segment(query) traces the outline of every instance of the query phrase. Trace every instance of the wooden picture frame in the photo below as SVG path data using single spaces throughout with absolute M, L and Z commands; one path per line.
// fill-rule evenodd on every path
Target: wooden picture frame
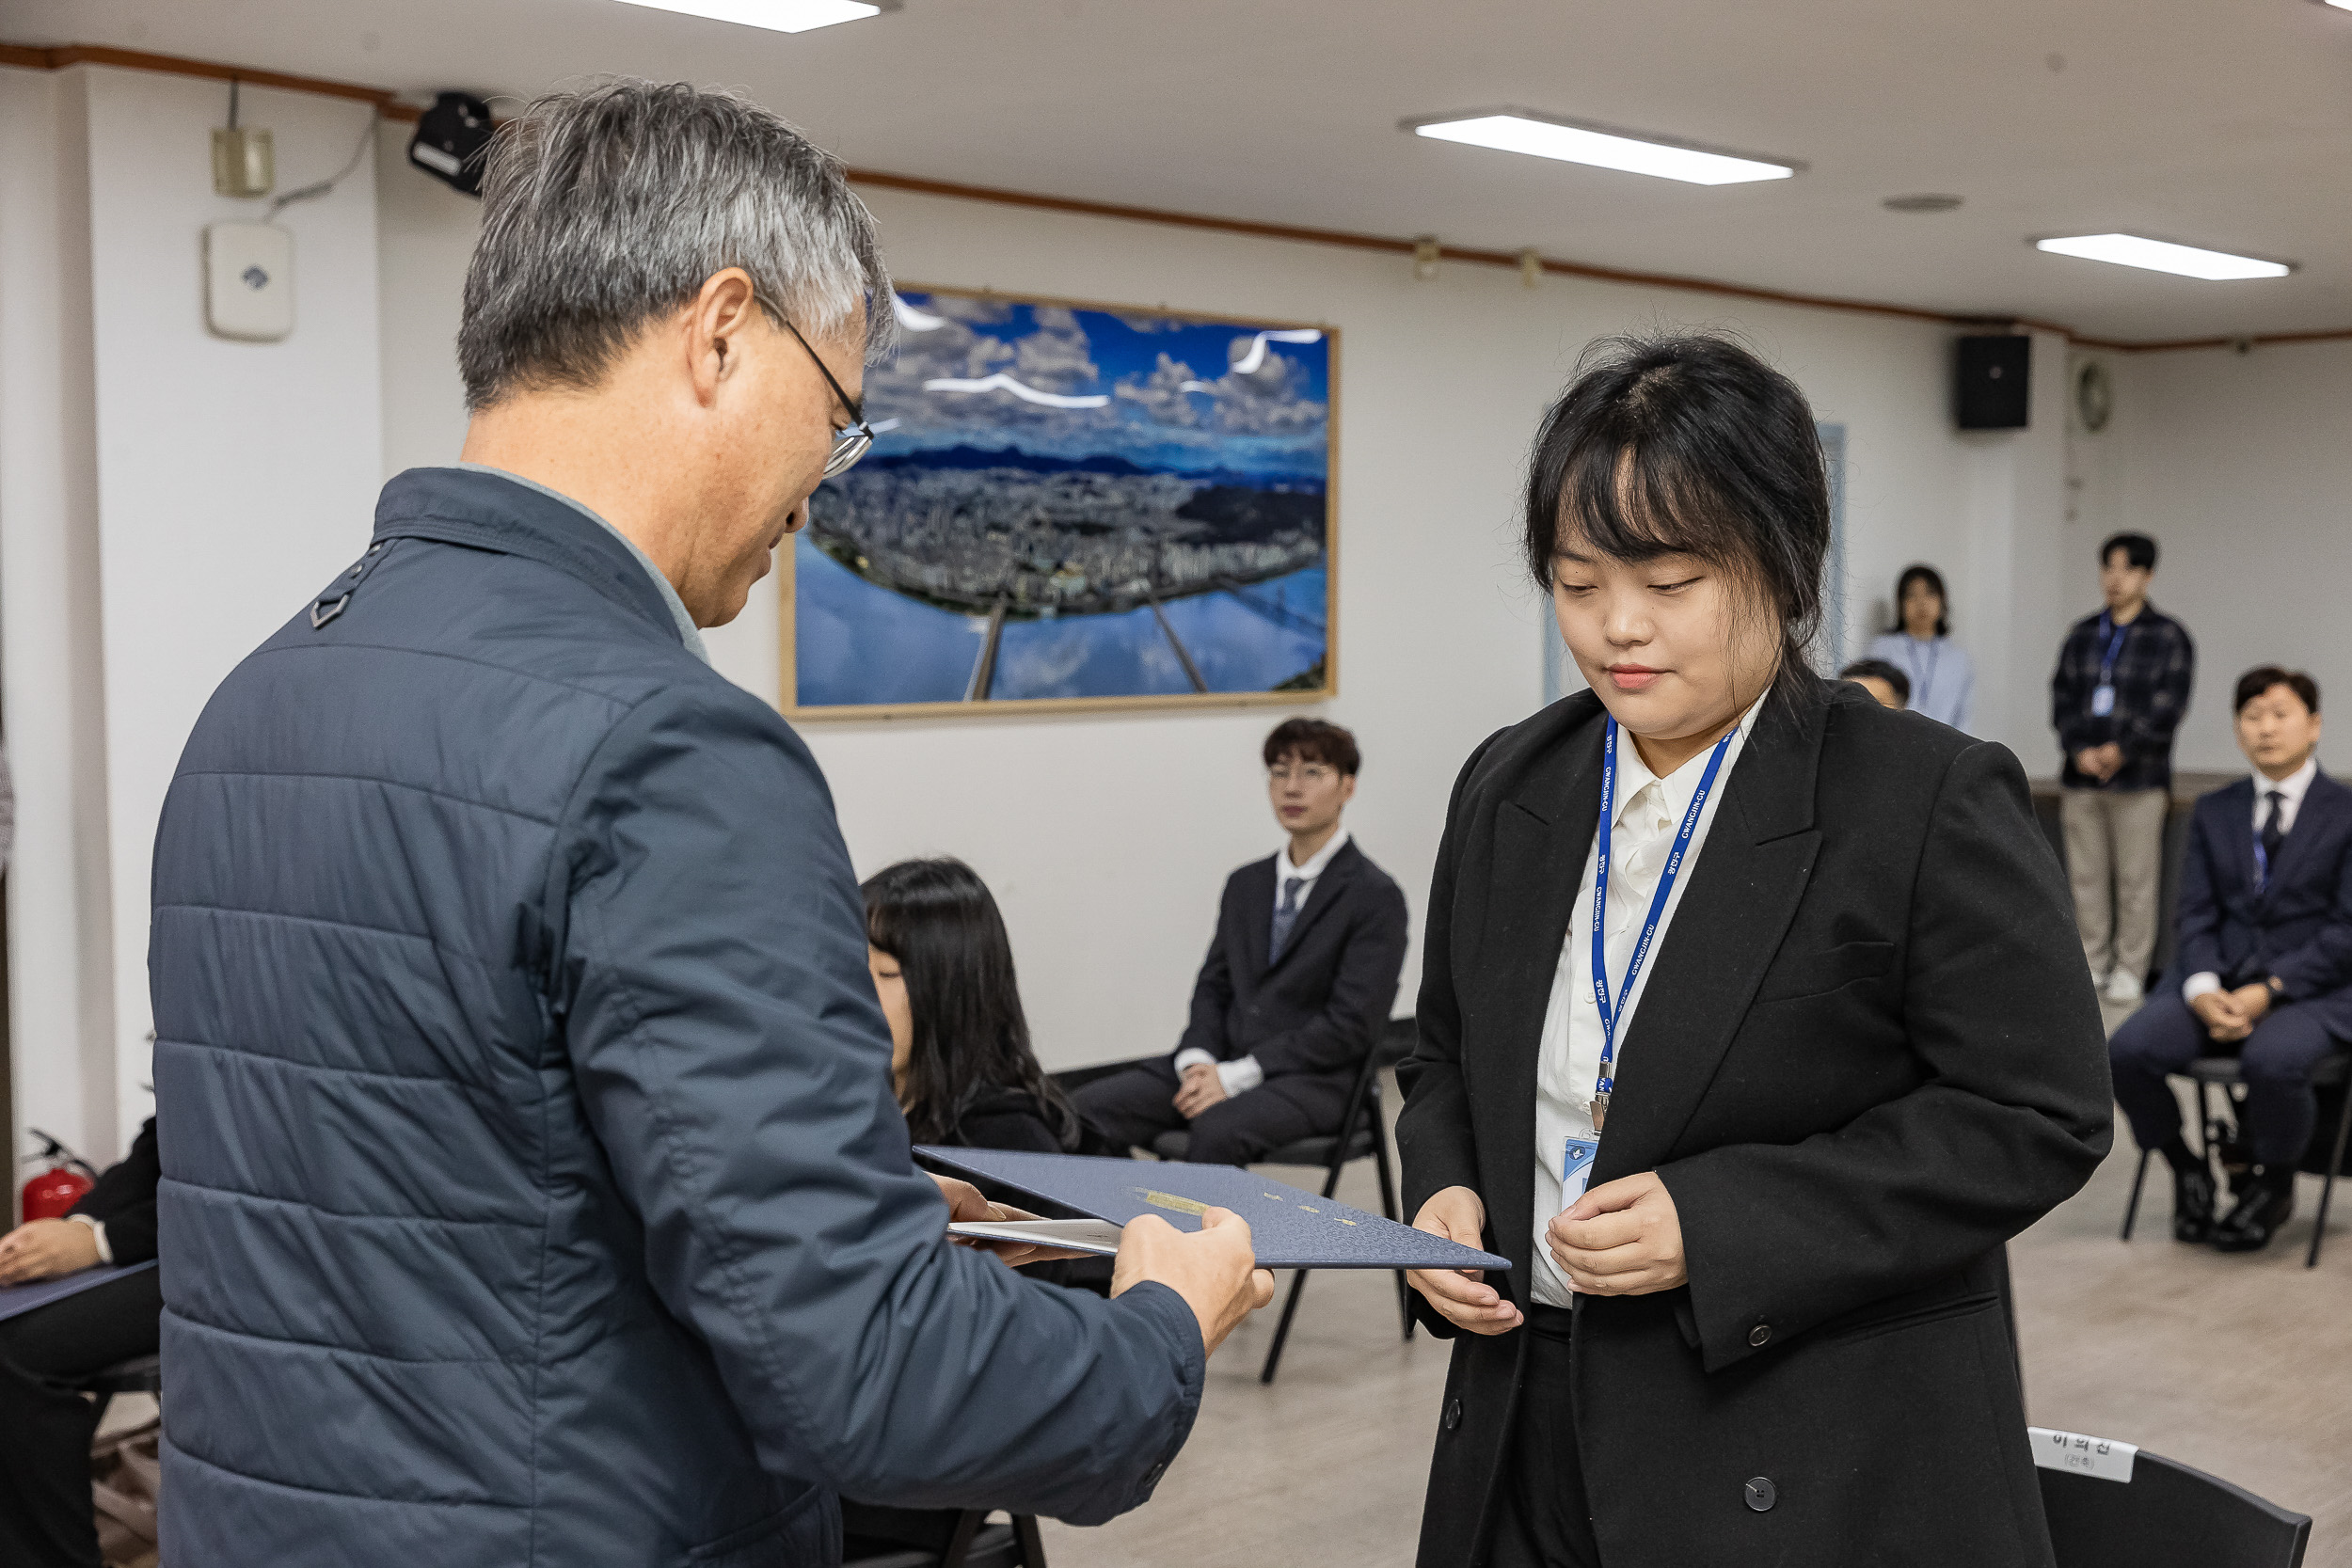
M 1330 700 L 1338 694 L 1337 513 L 1339 332 L 1331 325 L 901 282 L 896 302 L 902 321 L 958 329 L 938 346 L 964 345 L 977 326 L 1023 325 L 1092 376 L 1083 396 L 1004 385 L 1009 376 L 948 378 L 948 391 L 899 366 L 877 366 L 866 381 L 865 415 L 882 430 L 873 453 L 812 501 L 812 525 L 778 551 L 780 708 L 793 721 L 871 721 L 1100 711 L 1295 705 Z M 1148 641 L 1161 679 L 1170 652 L 1191 690 L 1025 695 L 1001 689 L 1000 657 L 1044 636 L 1055 639 L 1057 659 L 1091 639 Z M 1202 523 L 1179 524 L 1185 513 L 1168 511 L 1125 527 L 1060 520 L 1046 524 L 1041 504 L 1018 522 L 984 521 L 976 502 L 1001 511 L 1030 487 L 1051 488 L 1149 486 L 1157 504 L 1190 483 L 1185 506 L 1222 506 L 1247 529 L 1271 531 L 1262 540 L 1201 534 Z M 895 644 L 859 607 L 914 626 L 915 640 L 941 645 L 930 677 L 933 691 L 965 635 L 979 639 L 961 696 L 841 702 L 844 689 Z M 1217 662 L 1196 653 L 1167 611 L 1181 601 L 1194 625 L 1248 625 L 1251 612 L 1287 636 L 1293 657 L 1320 642 L 1318 659 L 1278 686 L 1235 688 L 1232 677 L 1249 667 L 1248 656 Z M 1216 460 L 1181 468 L 1136 464 L 1116 451 L 1074 459 L 1032 452 L 1021 444 L 1031 407 L 1047 404 L 1087 406 L 1106 446 L 1158 451 L 1199 449 Z M 1198 355 L 1210 334 L 1228 333 L 1226 374 L 1210 383 L 1189 373 L 1190 361 L 1159 353 L 1147 381 L 1107 374 L 1093 362 L 1095 339 L 1108 333 L 1118 353 L 1131 356 L 1137 347 L 1091 318 L 1107 318 L 1131 334 L 1168 337 Z M 1127 559 L 1148 548 L 1153 561 L 1139 595 L 1134 580 L 1089 594 L 1090 579 L 1067 558 L 1047 577 L 1029 540 L 1058 548 L 1063 533 L 1086 534 L 1072 546 Z M 830 673 L 803 692 L 802 633 L 818 619 L 801 612 L 803 561 L 823 576 L 828 624 L 851 641 L 826 648 Z M 1152 591 L 1175 548 L 1193 554 L 1273 556 L 1263 577 L 1217 572 L 1207 562 L 1191 564 L 1168 593 Z M 1268 419 L 1303 422 L 1319 401 L 1294 390 L 1320 390 L 1320 420 L 1312 434 L 1267 441 L 1231 432 Z M 877 563 L 862 546 L 868 535 L 897 544 L 909 531 L 944 534 L 930 557 L 898 547 Z M 1016 369 L 1041 361 L 1025 337 L 1018 345 L 984 341 L 970 353 L 976 372 L 1018 348 Z M 1320 538 L 1309 563 L 1279 570 L 1281 562 L 1306 560 L 1310 533 L 1299 522 L 1310 483 L 1321 487 Z M 946 438 L 996 417 L 1010 416 L 1000 431 L 1011 438 L 996 451 Z M 914 591 L 882 577 L 922 573 L 927 585 L 964 570 L 949 555 L 977 559 L 966 578 Z M 1254 453 L 1287 466 L 1286 471 L 1233 469 L 1220 458 Z M 942 493 L 920 526 L 905 520 L 919 485 Z M 1321 585 L 1321 626 L 1291 610 L 1299 592 L 1311 603 L 1316 573 Z M 1085 596 L 1086 610 L 1030 602 L 1040 593 Z M 992 456 L 1040 467 L 1037 473 L 977 467 Z M 1098 438 L 1083 434 L 1057 436 L 1065 445 Z M 993 610 L 977 601 L 994 584 Z M 962 633 L 933 616 L 962 620 Z M 912 325 L 903 337 L 925 349 Z M 1065 369 L 1060 385 L 1079 385 Z M 1271 607 L 1261 591 L 1278 590 Z M 1265 520 L 1269 510 L 1291 524 Z

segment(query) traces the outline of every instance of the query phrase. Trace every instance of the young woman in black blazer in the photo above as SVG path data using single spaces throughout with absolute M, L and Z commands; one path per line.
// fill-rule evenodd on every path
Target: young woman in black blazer
M 1591 687 L 1481 745 L 1456 783 L 1429 904 L 1419 1026 L 1398 1134 L 1415 1224 L 1510 1257 L 1507 1276 L 1415 1274 L 1423 1321 L 1455 1342 L 1423 1521 L 1420 1563 L 1438 1565 L 2033 1565 L 2050 1562 L 2010 1329 L 2003 1243 L 2078 1189 L 2108 1148 L 2112 1126 L 2100 1016 L 2074 939 L 2068 894 L 2012 754 L 1808 673 L 1830 512 L 1813 417 L 1797 388 L 1732 343 L 1699 336 L 1611 344 L 1547 416 L 1528 483 L 1527 558 Z M 1677 803 L 1647 821 L 1695 831 L 1677 858 L 1652 838 L 1651 876 L 1674 891 L 1629 1005 L 1625 890 L 1612 875 L 1606 989 L 1620 1025 L 1599 1071 L 1564 1090 L 1562 1062 L 1592 1067 L 1601 1013 L 1587 986 L 1604 754 Z M 1556 1215 L 1562 1161 L 1590 1186 Z M 1561 1126 L 1593 1134 L 1583 1156 L 1551 1144 Z M 1728 754 L 1709 790 L 1695 784 L 1719 746 Z

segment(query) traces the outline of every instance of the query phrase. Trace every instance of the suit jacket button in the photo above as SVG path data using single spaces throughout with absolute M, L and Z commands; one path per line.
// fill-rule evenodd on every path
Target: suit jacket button
M 1457 1399 L 1449 1400 L 1444 1412 L 1442 1423 L 1445 1430 L 1450 1432 L 1457 1428 L 1461 1422 L 1462 1415 L 1461 1402 Z
M 1748 1336 L 1748 1342 L 1751 1347 L 1760 1348 L 1769 1342 L 1772 1335 L 1772 1330 L 1769 1324 L 1760 1323 L 1752 1328 Z M 1770 1506 L 1769 1502 L 1763 1506 Z
M 1744 1483 L 1743 1496 L 1747 1507 L 1758 1513 L 1772 1509 L 1776 1500 L 1776 1488 L 1769 1478 L 1759 1476 L 1751 1478 Z

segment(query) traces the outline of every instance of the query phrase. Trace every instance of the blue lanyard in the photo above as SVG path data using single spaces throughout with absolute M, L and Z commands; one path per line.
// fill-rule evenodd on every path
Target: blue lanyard
M 2114 629 L 2110 638 L 2111 618 L 2110 612 L 2103 610 L 2100 619 L 2100 636 L 2105 645 L 2100 665 L 2099 685 L 2111 686 L 2114 665 L 2132 628 L 2130 624 Z
M 1604 1037 L 1596 1087 L 1596 1107 L 1604 1111 L 1613 1087 L 1613 1068 L 1617 1020 L 1621 1016 L 1656 934 L 1698 822 L 1729 746 L 1739 733 L 1737 725 L 1717 743 L 1684 816 L 1613 1006 L 1609 995 L 1605 948 L 1605 915 L 1612 852 L 1612 831 L 1616 803 L 1615 781 L 1618 725 L 1612 716 L 1606 725 L 1591 943 L 1592 980 Z
M 1919 673 L 1917 660 L 1920 640 L 1906 635 L 1904 639 L 1906 646 L 1906 662 L 1915 678 L 1916 689 L 1912 705 L 1916 706 L 1926 699 L 1940 656 L 1941 638 L 1927 641 L 1928 657 L 1927 668 L 1924 673 Z

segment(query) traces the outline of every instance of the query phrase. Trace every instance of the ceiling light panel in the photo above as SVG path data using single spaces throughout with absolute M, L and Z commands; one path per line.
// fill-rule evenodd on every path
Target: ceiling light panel
M 2041 251 L 2152 270 L 2205 280 L 2234 280 L 2285 277 L 2296 269 L 2289 263 L 2248 257 L 2124 233 L 2108 233 L 2045 238 L 2033 242 Z
M 1707 185 L 1787 179 L 1803 167 L 1803 164 L 1755 157 L 1534 114 L 1526 110 L 1507 109 L 1404 122 L 1404 127 L 1422 136 Z
M 866 0 L 622 0 L 628 4 L 788 33 L 797 33 L 875 16 L 887 7 Z

